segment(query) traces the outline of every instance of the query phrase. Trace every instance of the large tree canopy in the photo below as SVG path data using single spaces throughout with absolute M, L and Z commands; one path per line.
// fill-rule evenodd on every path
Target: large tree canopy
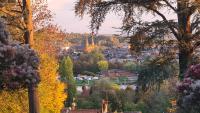
M 75 6 L 75 13 L 81 17 L 85 14 L 89 14 L 91 17 L 91 30 L 98 30 L 102 23 L 105 19 L 106 16 L 110 11 L 120 15 L 123 11 L 123 20 L 122 31 L 127 32 L 130 36 L 130 42 L 133 50 L 151 49 L 162 50 L 159 52 L 167 54 L 171 53 L 175 56 L 172 58 L 177 58 L 179 59 L 180 75 L 184 75 L 183 74 L 190 64 L 191 59 L 194 52 L 200 45 L 200 36 L 199 38 L 200 30 L 200 25 L 199 27 L 200 20 L 200 16 L 199 12 L 200 6 L 200 0 L 78 0 Z M 144 14 L 149 16 L 153 16 L 156 18 L 151 20 L 144 19 Z M 169 16 L 174 16 L 174 18 L 169 19 Z M 147 44 L 149 46 L 143 46 Z M 178 53 L 178 57 L 175 54 Z

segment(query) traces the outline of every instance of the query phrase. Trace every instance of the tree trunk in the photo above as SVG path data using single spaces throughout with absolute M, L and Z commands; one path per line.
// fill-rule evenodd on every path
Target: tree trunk
M 179 38 L 178 36 L 179 48 L 179 70 L 180 68 L 179 74 L 179 78 L 183 80 L 184 74 L 190 64 L 192 52 L 193 52 L 191 42 L 191 36 L 192 32 L 191 29 L 191 25 L 190 18 L 191 16 L 189 8 L 189 0 L 184 0 L 186 1 L 181 0 L 177 0 L 178 13 L 177 13 L 179 29 L 178 32 Z
M 31 0 L 23 0 L 23 17 L 26 27 L 24 34 L 24 36 L 25 44 L 29 44 L 30 46 L 31 47 L 32 47 L 34 43 L 33 36 L 33 30 L 32 15 Z M 37 87 L 31 83 L 30 83 L 28 87 L 28 91 L 29 105 L 29 113 L 39 113 L 39 104 L 37 91 Z
M 34 42 L 33 37 L 33 26 L 32 17 L 32 13 L 31 0 L 23 0 L 23 8 L 24 6 L 23 11 L 24 15 L 23 16 L 26 27 L 24 33 L 24 35 L 25 43 L 30 45 L 30 47 L 33 46 Z
M 192 52 L 190 51 L 188 51 L 183 48 L 182 49 L 180 45 L 179 50 L 179 70 L 180 68 L 179 74 L 179 78 L 182 80 L 184 77 L 184 75 L 186 71 L 190 64 L 192 57 Z
M 38 98 L 37 87 L 36 87 L 31 84 L 29 84 L 28 89 L 29 104 L 29 113 L 39 113 L 39 103 Z

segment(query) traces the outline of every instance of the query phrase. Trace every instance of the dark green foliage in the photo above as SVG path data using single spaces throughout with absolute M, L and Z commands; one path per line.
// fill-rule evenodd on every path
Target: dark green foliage
M 85 99 L 79 99 L 77 103 L 78 109 L 91 109 L 96 108 L 100 109 L 100 102 L 98 107 L 96 106 L 92 106 L 96 103 L 94 102 L 89 101 L 91 100 Z M 97 104 L 98 104 L 98 103 L 97 102 Z
M 128 62 L 123 65 L 123 69 L 127 70 L 128 71 L 133 72 L 137 71 L 137 64 L 134 62 Z
M 92 77 L 96 76 L 96 74 L 92 72 L 86 71 L 85 70 L 82 74 L 90 76 L 94 76 Z
M 85 53 L 81 54 L 78 60 L 74 61 L 74 73 L 77 74 L 82 74 L 86 71 L 90 72 L 95 73 L 99 72 L 98 64 L 97 63 L 102 60 L 104 60 L 104 55 L 102 53 L 94 51 L 94 52 L 89 53 Z
M 177 62 L 170 59 L 165 59 L 165 57 L 156 57 L 158 58 L 148 59 L 147 59 L 139 66 L 138 71 L 139 77 L 137 82 L 139 87 L 144 91 L 148 90 L 149 88 L 154 89 L 155 87 L 158 91 L 160 89 L 160 85 L 164 82 L 163 81 L 171 77 L 178 75 Z
M 68 56 L 69 57 L 64 57 L 60 64 L 59 69 L 59 70 L 61 77 L 60 76 L 61 81 L 63 81 L 66 85 L 66 92 L 68 96 L 66 102 L 65 100 L 65 105 L 66 107 L 70 107 L 74 100 L 76 96 L 76 86 L 73 73 L 73 63 L 70 57 Z
M 137 102 L 139 103 L 134 103 L 135 98 L 136 100 L 135 91 L 129 87 L 127 89 L 123 90 L 117 89 L 119 88 L 114 86 L 117 86 L 105 78 L 104 80 L 96 81 L 96 85 L 93 85 L 91 89 L 90 96 L 86 97 L 81 97 L 78 101 L 78 108 L 81 109 L 85 109 L 83 108 L 90 109 L 100 109 L 101 107 L 101 103 L 102 99 L 107 99 L 109 102 L 109 111 L 116 111 L 121 112 L 119 111 L 125 112 L 142 111 L 142 113 L 160 113 L 167 112 L 167 109 L 170 108 L 170 99 L 174 97 L 174 91 L 169 88 L 175 84 L 170 83 L 163 85 L 161 85 L 161 87 L 160 91 L 150 90 L 144 93 L 140 94 L 142 98 Z

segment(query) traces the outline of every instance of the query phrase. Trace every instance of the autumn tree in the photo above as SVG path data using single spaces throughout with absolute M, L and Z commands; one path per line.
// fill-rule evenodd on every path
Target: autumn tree
M 40 101 L 40 108 L 42 113 L 59 113 L 62 108 L 64 108 L 64 101 L 66 100 L 67 96 L 65 92 L 65 84 L 60 81 L 59 79 L 60 77 L 58 71 L 59 67 L 58 56 L 57 57 L 58 51 L 58 46 L 63 36 L 64 35 L 60 35 L 59 31 L 60 31 L 58 27 L 48 26 L 50 27 L 45 27 L 42 29 L 36 32 L 35 31 L 34 37 L 35 35 L 35 43 L 38 43 L 33 46 L 36 51 L 37 51 L 39 55 L 41 60 L 39 72 L 41 77 L 41 82 L 38 87 L 38 94 Z
M 64 91 L 65 87 L 64 84 L 59 81 L 59 79 L 55 79 L 59 77 L 58 74 L 57 69 L 58 71 L 58 63 L 55 57 L 47 55 L 49 54 L 44 54 L 40 54 L 41 64 L 40 63 L 40 68 L 39 72 L 41 77 L 41 82 L 38 87 L 38 95 L 40 99 L 40 108 L 41 113 L 60 113 L 61 109 L 65 108 L 64 107 L 64 103 L 63 105 L 65 98 L 66 100 L 66 95 Z
M 14 3 L 10 4 L 11 3 L 5 3 L 1 8 L 0 6 L 0 11 L 1 17 L 5 19 L 7 22 L 8 28 L 11 34 L 12 35 L 16 38 L 15 39 L 19 40 L 24 43 L 28 43 L 28 42 L 32 45 L 31 43 L 33 43 L 33 32 L 44 27 L 45 26 L 49 25 L 52 20 L 52 14 L 48 7 L 47 1 L 43 0 L 32 0 L 34 1 L 28 0 L 18 0 Z M 30 35 L 30 39 L 28 39 L 26 35 Z
M 68 56 L 69 57 L 64 57 L 61 62 L 59 72 L 60 70 L 61 80 L 62 81 L 65 83 L 66 83 L 66 92 L 68 95 L 68 97 L 66 101 L 65 102 L 65 106 L 70 107 L 71 107 L 75 97 L 76 97 L 76 86 L 73 73 L 73 63 L 70 57 Z
M 69 42 L 65 41 L 64 42 L 65 34 L 63 30 L 60 30 L 59 26 L 52 24 L 47 26 L 39 30 L 34 33 L 35 38 L 35 42 L 37 42 L 37 45 L 42 45 L 40 46 L 35 46 L 35 48 L 39 53 L 40 54 L 49 53 L 47 54 L 52 55 L 56 57 L 57 59 L 60 56 L 62 56 L 60 52 L 60 48 L 62 48 L 67 43 Z
M 199 26 L 200 21 L 199 17 L 200 17 L 199 11 L 200 7 L 200 3 L 199 0 L 77 0 L 75 7 L 75 12 L 77 15 L 82 16 L 87 13 L 92 17 L 91 22 L 91 30 L 98 30 L 105 18 L 109 11 L 113 12 L 118 13 L 124 12 L 124 16 L 123 21 L 122 30 L 128 33 L 130 37 L 131 49 L 134 50 L 139 51 L 147 48 L 160 50 L 160 53 L 163 54 L 173 55 L 172 59 L 178 58 L 179 62 L 180 73 L 179 71 L 180 78 L 183 78 L 183 74 L 190 64 L 191 60 L 195 50 L 199 47 L 200 43 L 199 38 L 200 31 Z M 145 15 L 156 17 L 154 19 L 145 21 Z M 170 16 L 174 16 L 173 18 L 169 18 Z M 178 56 L 174 55 L 178 52 Z
M 34 15 L 33 20 L 38 20 L 33 22 L 39 25 L 44 25 L 44 22 L 40 21 L 39 21 L 38 17 L 40 17 L 40 20 L 44 20 L 50 16 L 48 16 L 43 14 L 42 10 L 43 11 L 46 7 L 38 7 L 41 6 L 42 0 L 35 0 L 33 5 L 32 6 L 30 0 L 27 1 L 23 0 L 24 1 L 19 0 L 18 2 L 17 0 L 17 4 L 11 4 L 13 5 L 7 4 L 6 6 L 2 7 L 1 6 L 1 11 L 2 17 L 6 20 L 6 24 L 10 26 L 9 31 L 14 31 L 18 34 L 20 34 L 24 35 L 23 40 L 22 38 L 22 43 L 31 44 L 29 45 L 33 46 L 33 39 L 32 35 L 33 31 L 33 26 L 36 30 L 37 28 L 42 26 L 34 26 L 32 23 L 32 10 Z M 55 78 L 59 75 L 54 74 L 57 70 L 55 67 L 54 70 L 52 68 L 52 73 L 49 78 L 50 78 L 49 83 L 53 83 L 52 87 L 44 88 L 43 89 L 40 85 L 39 88 L 39 95 L 41 99 L 40 107 L 42 108 L 42 112 L 59 112 L 60 110 L 63 106 L 63 102 L 66 96 L 64 93 L 64 86 Z M 46 98 L 45 99 L 43 94 L 41 97 L 41 94 L 45 91 L 52 94 L 53 102 L 49 97 L 45 96 Z M 40 47 L 45 45 L 44 44 L 43 40 L 39 40 L 40 44 L 35 47 L 35 45 L 34 44 L 34 48 L 42 48 Z M 43 61 L 48 60 L 48 58 L 54 63 L 51 64 L 55 64 L 56 60 L 51 57 L 50 59 L 47 55 L 47 57 L 43 58 Z M 41 69 L 41 73 L 45 74 L 47 74 L 44 72 L 50 68 L 48 67 L 44 67 L 46 68 L 39 68 Z M 19 106 L 18 109 L 19 112 L 22 112 L 25 107 L 27 106 L 23 107 Z M 14 32 L 10 33 L 20 39 L 21 39 L 20 35 L 17 35 L 13 34 Z M 12 100 L 15 98 L 10 98 L 12 103 L 16 102 L 18 101 Z M 26 97 L 26 90 L 24 94 L 25 95 L 19 95 L 20 98 L 22 96 Z M 46 82 L 42 80 L 41 86 L 42 85 L 46 83 Z M 17 95 L 22 93 L 14 92 L 17 93 L 13 96 Z M 41 57 L 41 51 L 37 50 L 39 52 Z M 7 93 L 8 96 L 13 94 Z M 46 16 L 44 17 L 46 18 L 42 18 L 42 15 Z M 43 48 L 47 49 L 45 48 L 51 49 L 47 47 L 43 47 Z M 42 67 L 44 64 L 39 65 Z M 24 99 L 22 102 L 26 102 Z M 54 103 L 56 100 L 56 106 Z M 32 104 L 36 102 L 30 102 Z M 10 108 L 14 111 L 16 111 L 14 109 Z M 8 104 L 7 109 L 9 106 Z M 33 8 L 33 10 L 30 9 Z M 31 29 L 28 28 L 30 27 Z M 34 113 L 36 112 L 35 110 Z

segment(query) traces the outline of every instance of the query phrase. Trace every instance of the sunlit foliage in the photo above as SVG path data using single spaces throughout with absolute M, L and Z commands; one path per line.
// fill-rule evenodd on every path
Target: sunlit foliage
M 64 91 L 65 86 L 64 85 L 64 84 L 60 82 L 58 78 L 59 78 L 57 70 L 58 70 L 58 65 L 57 61 L 54 57 L 50 56 L 47 54 L 41 54 L 40 56 L 41 62 L 40 66 L 40 70 L 39 70 L 41 78 L 41 82 L 38 87 L 38 91 L 40 102 L 41 113 L 60 113 L 60 111 L 64 106 L 64 100 L 66 99 L 66 95 Z
M 39 54 L 41 60 L 39 73 L 40 73 L 41 78 L 41 82 L 39 86 L 38 87 L 38 93 L 40 101 L 40 108 L 42 113 L 60 113 L 60 111 L 63 107 L 64 109 L 64 102 L 66 98 L 66 93 L 64 92 L 65 86 L 59 79 L 58 69 L 59 67 L 58 61 L 56 55 L 57 46 L 56 46 L 51 42 L 55 42 L 61 37 L 55 38 L 57 37 L 52 36 L 53 32 L 56 32 L 56 30 L 51 30 L 51 33 L 49 33 L 48 38 L 46 34 L 49 32 L 48 27 L 47 28 L 36 34 L 36 38 L 35 43 L 37 43 L 34 47 L 37 51 Z
M 0 94 L 0 113 L 27 113 L 28 111 L 28 91 L 23 89 L 24 90 L 8 91 L 1 91 Z
M 100 71 L 104 71 L 108 70 L 108 68 L 109 66 L 107 61 L 102 61 L 104 60 L 100 61 L 96 64 L 98 64 L 98 67 Z

